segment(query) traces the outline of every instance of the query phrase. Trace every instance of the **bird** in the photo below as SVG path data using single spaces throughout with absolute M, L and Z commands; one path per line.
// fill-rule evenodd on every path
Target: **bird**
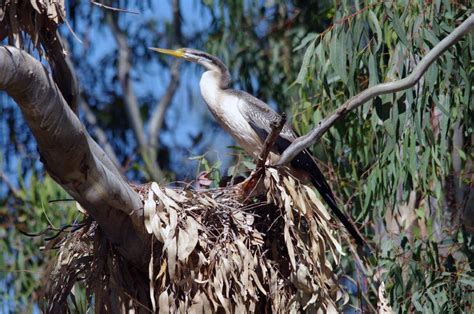
M 206 69 L 200 80 L 200 90 L 203 98 L 209 109 L 219 123 L 224 129 L 247 153 L 254 157 L 258 157 L 264 142 L 274 125 L 279 123 L 281 116 L 261 100 L 244 91 L 232 89 L 232 81 L 230 73 L 226 65 L 218 58 L 205 52 L 190 48 L 181 48 L 174 50 L 161 48 L 149 47 L 153 51 L 168 55 L 198 64 Z M 296 156 L 290 163 L 292 167 L 309 178 L 321 196 L 358 245 L 365 246 L 366 242 L 356 227 L 337 205 L 334 195 L 327 181 L 309 151 L 305 149 Z M 273 155 L 278 157 L 298 136 L 291 126 L 287 121 L 276 139 L 272 148 Z

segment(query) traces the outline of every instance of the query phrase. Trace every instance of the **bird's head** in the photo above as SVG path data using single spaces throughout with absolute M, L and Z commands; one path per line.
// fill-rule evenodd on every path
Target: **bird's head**
M 205 68 L 210 71 L 214 71 L 222 73 L 226 73 L 228 71 L 226 66 L 216 57 L 205 52 L 194 49 L 188 48 L 181 48 L 174 50 L 169 49 L 159 48 L 150 47 L 149 49 L 160 53 L 169 55 L 202 65 Z

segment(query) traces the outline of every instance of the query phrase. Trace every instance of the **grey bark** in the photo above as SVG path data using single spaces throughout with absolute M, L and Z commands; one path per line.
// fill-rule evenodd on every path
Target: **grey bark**
M 0 90 L 6 91 L 20 107 L 24 117 L 36 140 L 42 161 L 50 174 L 98 223 L 109 239 L 117 248 L 122 256 L 135 265 L 142 266 L 148 263 L 150 239 L 144 229 L 142 203 L 139 196 L 127 183 L 108 156 L 89 135 L 83 125 L 64 99 L 54 81 L 42 64 L 27 53 L 14 47 L 0 47 Z

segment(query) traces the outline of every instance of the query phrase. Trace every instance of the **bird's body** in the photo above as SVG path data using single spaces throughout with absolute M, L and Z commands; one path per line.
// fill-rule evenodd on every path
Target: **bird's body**
M 245 114 L 245 103 L 233 93 L 231 89 L 221 89 L 219 86 L 220 76 L 213 71 L 208 71 L 203 74 L 200 83 L 201 93 L 209 109 L 221 126 L 232 136 L 239 146 L 249 153 L 255 156 L 255 150 L 262 145 L 261 140 L 251 127 Z M 232 130 L 242 130 L 237 133 Z
M 156 48 L 151 48 L 152 50 L 182 58 L 200 64 L 208 70 L 202 76 L 200 82 L 201 93 L 212 114 L 220 124 L 246 152 L 255 157 L 260 153 L 266 138 L 271 131 L 273 124 L 279 122 L 281 117 L 264 102 L 243 91 L 235 90 L 230 87 L 231 79 L 228 69 L 218 58 L 197 50 L 186 48 L 171 50 Z M 304 172 L 304 177 L 309 178 L 320 194 L 338 218 L 358 243 L 364 246 L 365 242 L 357 229 L 338 207 L 331 189 L 308 150 L 304 150 L 291 161 L 292 168 L 300 174 Z M 287 122 L 284 126 L 276 140 L 270 157 L 278 157 L 297 137 L 291 126 Z
M 264 102 L 245 92 L 228 88 L 222 88 L 220 82 L 223 81 L 222 75 L 216 71 L 206 71 L 202 76 L 200 82 L 200 88 L 203 98 L 209 109 L 219 123 L 248 154 L 257 157 L 265 139 L 255 128 L 259 128 L 263 130 L 267 133 L 271 131 L 271 122 L 278 122 L 281 117 Z M 280 133 L 281 137 L 285 138 L 289 141 L 293 141 L 296 137 L 290 125 L 286 123 Z

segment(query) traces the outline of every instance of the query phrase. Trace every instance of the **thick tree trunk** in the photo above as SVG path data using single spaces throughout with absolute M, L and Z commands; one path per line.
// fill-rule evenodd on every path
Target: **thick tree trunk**
M 80 121 L 67 104 L 53 80 L 41 63 L 22 50 L 10 46 L 0 48 L 0 90 L 5 90 L 17 103 L 37 141 L 41 159 L 49 173 L 96 220 L 109 239 L 129 262 L 139 267 L 147 265 L 149 257 L 149 244 L 150 238 L 146 233 L 143 222 L 143 210 L 142 203 L 138 195 L 129 185 L 103 150 L 89 135 Z

